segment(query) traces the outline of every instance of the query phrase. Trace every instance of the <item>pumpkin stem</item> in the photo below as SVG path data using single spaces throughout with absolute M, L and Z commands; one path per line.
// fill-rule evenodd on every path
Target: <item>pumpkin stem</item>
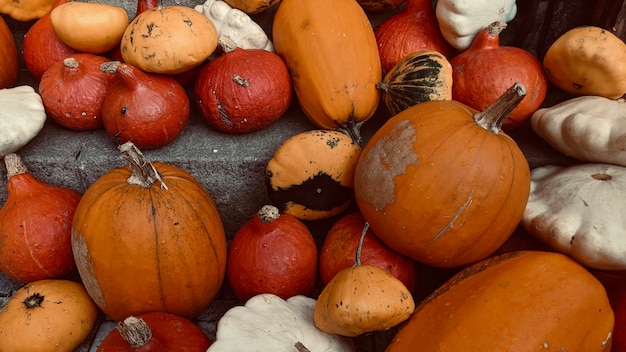
M 354 266 L 360 266 L 361 264 L 361 251 L 365 236 L 369 228 L 369 223 L 365 222 L 364 226 L 361 233 L 357 247 Z
M 231 38 L 224 36 L 220 36 L 218 39 L 218 43 L 220 47 L 224 53 L 228 53 L 233 51 L 238 48 L 237 44 Z
M 143 319 L 132 316 L 130 316 L 117 324 L 116 327 L 120 334 L 123 339 L 128 342 L 133 349 L 138 349 L 143 347 L 150 341 L 152 337 L 152 333 L 149 326 L 147 324 Z
M 147 161 L 141 151 L 130 141 L 129 141 L 119 146 L 119 150 L 122 152 L 122 156 L 128 161 L 131 169 L 131 174 L 127 180 L 127 183 L 141 186 L 149 189 L 156 181 L 160 182 L 162 188 L 167 190 L 168 188 L 162 180 L 161 176 L 151 163 Z
M 78 61 L 73 57 L 68 57 L 63 60 L 63 65 L 68 68 L 77 68 L 79 65 Z
M 345 134 L 351 137 L 353 141 L 360 145 L 362 144 L 363 140 L 361 136 L 360 131 L 362 124 L 366 121 L 359 122 L 357 123 L 352 120 L 351 119 L 348 123 L 341 126 L 336 129 L 336 130 Z
M 499 134 L 502 125 L 508 116 L 519 104 L 527 94 L 525 88 L 522 84 L 516 82 L 508 89 L 492 104 L 485 109 L 485 110 L 474 115 L 474 121 L 480 126 L 490 131 L 495 134 Z
M 258 219 L 264 224 L 268 224 L 277 219 L 280 217 L 280 212 L 278 208 L 272 205 L 265 205 L 259 210 L 258 215 Z
M 508 26 L 505 22 L 497 21 L 492 23 L 487 27 L 487 30 L 490 36 L 494 37 L 499 36 L 502 31 Z
M 5 164 L 7 171 L 7 177 L 8 179 L 16 175 L 28 173 L 28 170 L 22 160 L 18 155 L 14 153 L 9 153 L 4 158 Z
M 298 351 L 299 352 L 311 352 L 308 348 L 303 345 L 300 341 L 299 341 L 295 343 L 295 346 Z

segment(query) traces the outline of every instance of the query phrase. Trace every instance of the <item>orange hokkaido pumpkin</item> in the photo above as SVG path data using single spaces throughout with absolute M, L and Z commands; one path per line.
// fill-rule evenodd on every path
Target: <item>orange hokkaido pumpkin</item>
M 0 89 L 12 87 L 17 82 L 19 75 L 19 58 L 16 43 L 10 28 L 8 26 L 2 17 L 0 17 Z
M 503 244 L 513 232 L 521 219 L 527 202 L 530 189 L 530 172 L 527 160 L 515 141 L 500 130 L 502 122 L 525 94 L 523 87 L 515 85 L 485 111 L 480 113 L 454 100 L 435 100 L 414 105 L 392 117 L 373 135 L 364 148 L 357 163 L 354 182 L 355 200 L 364 217 L 381 240 L 393 249 L 416 260 L 435 267 L 459 267 L 485 258 Z
M 206 308 L 216 295 L 225 277 L 226 259 L 226 238 L 219 214 L 210 196 L 198 181 L 182 169 L 163 163 L 146 161 L 141 153 L 130 141 L 119 147 L 130 165 L 110 170 L 99 178 L 87 189 L 76 210 L 72 227 L 72 248 L 80 276 L 88 292 L 102 311 L 115 320 L 121 320 L 129 316 L 151 311 L 164 311 L 192 319 Z
M 368 17 L 356 0 L 283 0 L 279 5 L 274 17 L 272 30 L 275 50 L 285 61 L 291 73 L 297 98 L 304 113 L 318 128 L 333 129 L 343 126 L 359 124 L 369 119 L 376 111 L 381 94 L 375 85 L 382 79 L 382 72 L 375 35 Z
M 385 351 L 390 352 L 414 352 L 419 345 L 419 351 L 453 351 L 457 352 L 496 351 L 523 352 L 521 351 L 610 351 L 614 314 L 603 286 L 590 272 L 570 258 L 560 253 L 536 251 L 517 251 L 490 258 L 466 268 L 441 286 L 419 304 L 411 318 L 401 327 Z

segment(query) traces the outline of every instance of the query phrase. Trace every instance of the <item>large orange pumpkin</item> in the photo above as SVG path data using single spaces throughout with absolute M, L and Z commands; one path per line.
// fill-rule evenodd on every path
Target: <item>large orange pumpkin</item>
M 19 58 L 16 43 L 10 28 L 8 26 L 3 17 L 0 16 L 0 88 L 8 88 L 14 86 L 18 79 L 19 75 Z
M 602 284 L 582 266 L 563 254 L 538 251 L 517 251 L 490 258 L 466 268 L 441 286 L 419 304 L 411 318 L 402 326 L 387 348 L 385 352 L 414 352 L 419 345 L 419 351 L 453 351 L 457 352 L 498 351 L 520 352 L 525 351 L 610 351 L 614 316 L 607 294 Z
M 382 79 L 382 70 L 376 40 L 372 26 L 366 14 L 356 0 L 282 0 L 274 16 L 272 30 L 275 50 L 285 61 L 291 73 L 297 98 L 306 116 L 319 128 L 329 129 L 362 123 L 370 118 L 376 111 L 381 94 L 375 85 Z
M 417 104 L 392 117 L 373 135 L 364 148 L 357 163 L 354 186 L 356 202 L 363 215 L 379 238 L 393 249 L 423 263 L 437 267 L 457 267 L 483 259 L 494 251 L 508 239 L 521 219 L 527 202 L 530 188 L 530 172 L 528 162 L 517 144 L 500 129 L 502 122 L 525 94 L 523 87 L 515 85 L 488 109 L 481 113 L 453 100 L 439 100 Z
M 76 210 L 72 227 L 72 248 L 80 276 L 87 290 L 101 310 L 115 320 L 121 320 L 128 316 L 150 311 L 163 311 L 189 318 L 195 317 L 204 310 L 216 295 L 225 277 L 226 259 L 226 238 L 219 214 L 210 196 L 199 182 L 184 170 L 168 164 L 156 162 L 150 164 L 130 141 L 120 147 L 130 166 L 114 169 L 104 174 L 87 189 Z

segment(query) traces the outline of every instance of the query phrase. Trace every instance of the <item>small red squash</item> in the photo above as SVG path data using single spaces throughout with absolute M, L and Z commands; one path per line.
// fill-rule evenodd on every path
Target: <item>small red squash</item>
M 485 111 L 479 112 L 453 100 L 440 100 L 421 103 L 408 108 L 388 120 L 372 137 L 363 149 L 355 170 L 354 187 L 356 202 L 365 219 L 380 239 L 393 249 L 427 265 L 446 268 L 459 267 L 485 258 L 503 244 L 514 231 L 522 217 L 530 191 L 530 172 L 528 162 L 516 142 L 500 130 L 502 122 L 525 95 L 523 86 L 515 85 Z
M 500 46 L 499 41 L 501 31 L 507 26 L 501 22 L 494 22 L 476 35 L 470 47 L 450 60 L 453 70 L 452 98 L 479 111 L 484 110 L 515 82 L 523 84 L 527 91 L 527 95 L 505 120 L 502 127 L 506 132 L 518 127 L 532 115 L 542 104 L 547 94 L 548 82 L 541 62 L 531 53 L 523 49 L 511 46 Z
M 166 312 L 149 312 L 128 317 L 117 323 L 115 328 L 105 337 L 97 348 L 97 352 L 127 352 L 168 351 L 191 352 L 205 352 L 211 344 L 211 340 L 206 336 L 200 327 L 188 319 Z
M 103 70 L 116 73 L 117 79 L 110 86 L 103 102 L 102 117 L 105 129 L 118 145 L 130 141 L 141 149 L 158 149 L 170 143 L 178 137 L 184 128 L 188 120 L 190 112 L 190 102 L 185 90 L 178 81 L 170 76 L 146 73 L 133 65 L 111 61 L 110 65 L 104 65 Z
M 67 45 L 57 36 L 52 27 L 49 12 L 36 21 L 28 30 L 24 36 L 22 52 L 23 52 L 24 63 L 27 69 L 36 80 L 40 80 L 45 71 L 54 63 L 79 52 L 71 48 Z M 52 9 L 69 1 L 70 0 L 57 0 L 52 4 Z
M 39 91 L 48 117 L 62 126 L 69 129 L 83 131 L 103 128 L 102 115 L 103 102 L 110 85 L 116 78 L 115 74 L 101 70 L 101 65 L 109 60 L 105 57 L 88 53 L 75 54 L 53 64 L 44 73 L 39 83 Z
M 4 18 L 0 17 L 0 88 L 10 88 L 18 81 L 19 73 L 19 58 L 16 43 L 11 30 L 5 21 Z
M 247 133 L 256 131 L 266 127 L 282 116 L 291 103 L 292 95 L 292 87 L 290 75 L 286 65 L 280 56 L 272 52 L 261 49 L 239 49 L 233 41 L 225 37 L 221 37 L 219 41 L 223 54 L 207 63 L 200 71 L 195 82 L 195 97 L 197 106 L 201 114 L 211 127 L 223 132 L 232 133 Z
M 385 19 L 375 30 L 375 35 L 378 47 L 382 68 L 384 73 L 391 71 L 396 64 L 407 55 L 419 51 L 437 51 L 450 60 L 455 54 L 454 49 L 449 45 L 442 35 L 430 0 L 407 0 L 403 10 Z
M 0 269 L 6 276 L 15 281 L 24 283 L 38 280 L 64 278 L 76 269 L 72 252 L 70 228 L 75 210 L 81 198 L 81 194 L 69 189 L 40 181 L 31 174 L 18 155 L 13 153 L 5 156 L 4 160 L 7 168 L 7 200 L 0 210 Z
M 77 207 L 72 224 L 72 248 L 79 274 L 89 294 L 100 308 L 111 318 L 118 321 L 129 316 L 151 311 L 165 311 L 190 319 L 196 316 L 208 306 L 219 290 L 225 277 L 226 265 L 226 239 L 221 219 L 213 200 L 200 183 L 188 173 L 177 167 L 160 162 L 149 163 L 130 141 L 119 147 L 130 165 L 110 170 L 93 183 L 86 191 Z
M 323 284 L 327 285 L 337 273 L 343 269 L 352 267 L 355 263 L 355 255 L 361 234 L 366 222 L 361 213 L 357 211 L 343 216 L 332 225 L 325 238 L 320 252 L 319 265 L 320 276 Z M 415 292 L 417 285 L 418 267 L 415 261 L 389 248 L 369 229 L 362 243 L 360 258 L 362 264 L 374 265 L 389 272 L 403 283 L 410 292 Z
M 281 214 L 275 206 L 265 205 L 248 221 L 237 231 L 229 247 L 227 272 L 230 285 L 240 301 L 244 302 L 253 296 L 264 293 L 271 293 L 285 299 L 298 295 L 307 295 L 311 293 L 315 284 L 317 276 L 318 250 L 312 235 L 306 226 L 298 219 L 288 214 Z

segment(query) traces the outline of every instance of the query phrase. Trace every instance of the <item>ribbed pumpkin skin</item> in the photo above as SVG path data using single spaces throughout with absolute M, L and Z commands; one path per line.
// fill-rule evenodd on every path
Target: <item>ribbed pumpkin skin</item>
M 217 293 L 225 277 L 226 259 L 226 238 L 220 218 L 212 199 L 192 176 L 176 167 L 154 161 L 154 166 L 169 189 L 165 189 L 156 181 L 150 188 L 126 183 L 130 174 L 129 167 L 116 168 L 108 172 L 90 186 L 84 194 L 76 210 L 72 230 L 72 246 L 79 273 L 90 295 L 102 310 L 113 319 L 120 320 L 130 315 L 150 311 L 165 311 L 188 318 L 193 318 L 208 306 Z
M 501 132 L 497 135 L 477 125 L 473 118 L 476 111 L 453 100 L 423 102 L 409 108 L 389 119 L 372 137 L 363 149 L 355 171 L 355 198 L 361 212 L 379 238 L 393 249 L 423 263 L 437 267 L 457 267 L 483 259 L 505 242 L 519 223 L 527 202 L 530 188 L 530 170 L 526 159 L 516 143 L 507 135 Z
M 382 71 L 375 36 L 369 19 L 356 0 L 283 0 L 279 5 L 274 17 L 272 30 L 275 50 L 286 62 L 291 74 L 297 98 L 304 113 L 318 128 L 333 129 L 352 122 L 357 123 L 369 119 L 376 111 L 380 97 L 380 93 L 375 86 L 382 78 Z
M 407 55 L 396 64 L 385 76 L 383 80 L 378 86 L 382 91 L 382 99 L 388 111 L 392 116 L 409 107 L 419 103 L 434 100 L 447 100 L 452 99 L 453 72 L 451 64 L 443 54 L 435 51 L 419 51 Z
M 19 74 L 19 61 L 16 43 L 10 29 L 2 17 L 0 17 L 0 88 L 8 88 L 13 86 L 17 82 Z
M 491 258 L 467 268 L 444 284 L 422 302 L 415 310 L 414 314 L 398 332 L 387 348 L 385 352 L 413 352 L 418 345 L 420 351 L 453 351 L 457 352 L 496 351 L 520 352 L 541 351 L 611 351 L 611 333 L 614 323 L 614 314 L 609 304 L 606 292 L 601 283 L 579 264 L 563 254 L 537 251 L 518 251 Z

